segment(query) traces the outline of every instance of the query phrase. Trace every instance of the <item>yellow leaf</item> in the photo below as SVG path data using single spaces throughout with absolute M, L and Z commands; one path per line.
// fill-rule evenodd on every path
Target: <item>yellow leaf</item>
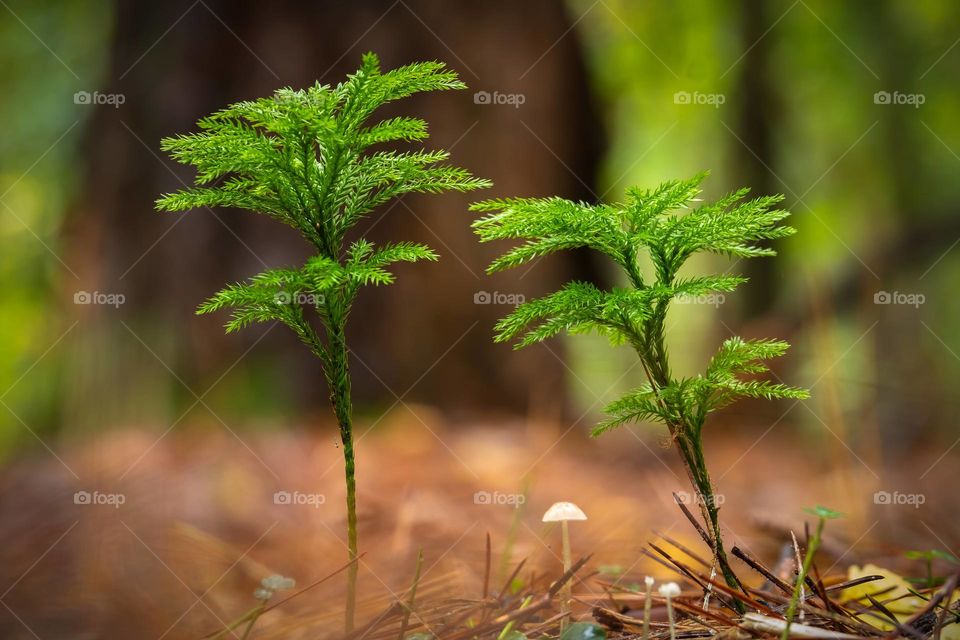
M 911 584 L 896 572 L 870 564 L 861 567 L 855 565 L 848 568 L 848 579 L 852 580 L 871 575 L 881 575 L 882 579 L 848 588 L 843 590 L 840 595 L 841 602 L 856 602 L 867 607 L 872 606 L 866 596 L 871 595 L 889 609 L 899 621 L 906 621 L 927 604 L 924 600 L 910 593 Z M 885 631 L 891 631 L 896 627 L 882 614 L 867 613 L 860 617 L 863 621 Z M 952 624 L 943 628 L 941 636 L 942 640 L 960 640 L 960 624 Z M 956 601 L 960 594 L 960 590 L 956 590 L 951 601 Z

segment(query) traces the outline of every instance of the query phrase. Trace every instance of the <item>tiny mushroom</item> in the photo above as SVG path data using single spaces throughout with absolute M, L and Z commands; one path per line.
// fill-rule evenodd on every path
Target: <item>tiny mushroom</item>
M 646 589 L 645 592 L 643 626 L 643 632 L 642 636 L 643 640 L 647 640 L 649 636 L 651 613 L 651 609 L 652 601 L 651 597 L 652 593 L 652 588 L 655 582 L 654 578 L 650 576 L 646 576 L 644 580 Z
M 672 599 L 680 595 L 681 591 L 679 585 L 674 582 L 669 582 L 659 586 L 659 594 L 665 598 L 667 607 L 670 631 L 670 636 L 671 640 L 675 640 L 676 636 L 675 625 L 675 620 Z
M 295 580 L 291 578 L 275 574 L 261 579 L 261 585 L 254 593 L 254 597 L 259 600 L 266 601 L 273 597 L 277 591 L 291 589 L 296 586 Z
M 571 502 L 557 502 L 548 509 L 542 518 L 542 522 L 560 522 L 562 530 L 563 567 L 565 575 L 572 567 L 568 522 L 574 520 L 586 520 L 587 516 L 578 506 Z M 569 614 L 572 597 L 572 576 L 563 585 L 561 597 L 561 613 Z

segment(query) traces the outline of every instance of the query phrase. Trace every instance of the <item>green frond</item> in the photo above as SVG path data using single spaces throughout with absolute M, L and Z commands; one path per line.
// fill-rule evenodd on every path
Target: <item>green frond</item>
M 365 54 L 360 69 L 336 86 L 316 84 L 305 89 L 279 89 L 271 96 L 237 103 L 199 120 L 199 132 L 165 138 L 160 147 L 179 162 L 195 166 L 197 187 L 164 196 L 156 203 L 160 210 L 178 211 L 199 207 L 234 207 L 265 213 L 295 227 L 323 254 L 336 259 L 347 231 L 366 213 L 400 195 L 413 192 L 468 191 L 489 186 L 489 181 L 478 179 L 462 168 L 443 164 L 450 156 L 445 150 L 427 150 L 367 152 L 369 147 L 384 143 L 419 142 L 428 138 L 427 123 L 419 118 L 401 116 L 379 121 L 368 120 L 381 105 L 419 92 L 464 88 L 454 72 L 438 62 L 415 63 L 382 73 L 377 55 Z
M 693 298 L 714 293 L 728 293 L 733 291 L 740 285 L 748 281 L 747 277 L 736 275 L 719 275 L 717 276 L 702 276 L 675 280 L 670 286 L 654 285 L 651 289 L 661 297 L 672 298 L 688 297 Z
M 628 287 L 603 291 L 588 283 L 571 282 L 556 292 L 521 305 L 496 324 L 496 342 L 515 341 L 515 349 L 564 333 L 599 332 L 616 344 L 629 344 L 636 350 L 651 383 L 607 406 L 607 418 L 592 431 L 595 435 L 634 421 L 653 420 L 669 424 L 672 431 L 697 444 L 705 415 L 739 397 L 776 398 L 803 398 L 806 391 L 767 381 L 742 378 L 768 372 L 764 360 L 784 354 L 788 344 L 778 341 L 746 341 L 736 338 L 726 341 L 711 361 L 704 375 L 679 379 L 671 377 L 666 344 L 666 320 L 670 304 L 703 295 L 729 293 L 748 280 L 735 274 L 677 277 L 681 268 L 694 253 L 708 252 L 743 258 L 775 254 L 765 242 L 792 235 L 793 229 L 780 223 L 790 214 L 775 208 L 782 196 L 768 196 L 747 200 L 748 189 L 736 190 L 709 204 L 698 201 L 705 173 L 686 180 L 669 181 L 652 189 L 628 188 L 623 204 L 591 205 L 555 197 L 491 199 L 474 203 L 470 210 L 481 215 L 471 225 L 480 241 L 521 240 L 489 264 L 488 273 L 509 269 L 562 250 L 586 247 L 604 254 L 621 267 Z M 652 263 L 654 276 L 650 283 L 644 279 L 639 262 L 645 253 Z
M 175 193 L 163 195 L 156 202 L 157 210 L 173 212 L 199 208 L 228 207 L 263 213 L 295 228 L 300 228 L 299 221 L 293 218 L 274 193 L 268 188 L 264 188 L 262 184 L 249 180 L 234 179 L 218 187 L 199 187 L 187 188 Z
M 424 244 L 408 242 L 401 242 L 397 243 L 389 243 L 377 249 L 363 262 L 368 265 L 379 267 L 398 262 L 415 262 L 421 260 L 435 261 L 439 258 L 431 248 Z
M 725 341 L 711 360 L 704 375 L 700 380 L 700 393 L 699 402 L 706 411 L 712 411 L 727 405 L 741 397 L 772 399 L 806 399 L 809 395 L 806 390 L 764 380 L 749 379 L 745 380 L 740 376 L 752 376 L 765 373 L 770 370 L 764 361 L 784 355 L 789 348 L 789 344 L 783 341 L 773 340 L 756 340 L 746 341 L 738 337 L 734 337 Z
M 514 347 L 518 349 L 555 336 L 563 332 L 574 334 L 596 332 L 618 343 L 631 340 L 634 325 L 649 316 L 651 295 L 647 292 L 625 289 L 615 289 L 607 293 L 587 282 L 570 282 L 553 294 L 521 304 L 510 314 L 497 323 L 495 342 L 507 342 L 524 334 Z
M 664 409 L 660 404 L 656 393 L 650 385 L 646 384 L 640 388 L 626 394 L 617 400 L 607 405 L 603 410 L 607 417 L 596 425 L 591 432 L 592 437 L 596 437 L 606 432 L 627 424 L 644 421 L 662 421 L 665 416 Z
M 674 218 L 664 235 L 674 242 L 678 255 L 687 256 L 699 251 L 705 251 L 743 258 L 775 255 L 775 251 L 767 247 L 760 246 L 758 242 L 785 237 L 794 234 L 794 228 L 777 224 L 790 215 L 785 211 L 771 209 L 782 200 L 782 196 L 768 196 L 746 201 L 742 200 L 748 191 L 740 190 L 729 195 L 714 203 L 697 208 L 688 215 Z
M 317 83 L 302 89 L 280 88 L 270 96 L 237 102 L 198 120 L 196 132 L 164 138 L 160 147 L 176 161 L 196 168 L 195 185 L 160 197 L 155 206 L 162 211 L 182 211 L 198 208 L 227 207 L 265 214 L 297 229 L 316 251 L 300 269 L 270 269 L 244 282 L 228 286 L 199 306 L 198 314 L 233 309 L 226 329 L 231 332 L 255 323 L 276 320 L 287 324 L 327 365 L 331 356 L 303 313 L 311 309 L 324 327 L 326 340 L 342 340 L 343 328 L 358 290 L 364 285 L 391 284 L 395 278 L 388 268 L 393 263 L 438 259 L 435 253 L 424 245 L 402 242 L 377 247 L 362 238 L 345 247 L 345 238 L 362 216 L 406 193 L 464 192 L 489 186 L 490 182 L 448 163 L 450 154 L 442 149 L 374 150 L 375 145 L 423 142 L 428 136 L 428 124 L 418 117 L 399 116 L 378 120 L 371 116 L 384 104 L 421 92 L 466 88 L 455 73 L 440 62 L 415 63 L 383 72 L 376 54 L 366 53 L 359 69 L 335 86 Z
M 567 249 L 572 249 L 584 246 L 584 242 L 581 237 L 573 234 L 560 234 L 546 238 L 529 241 L 507 252 L 493 261 L 485 270 L 490 274 L 524 264 L 546 255 Z
M 365 240 L 361 240 L 352 244 L 347 254 L 348 258 L 344 266 L 346 278 L 355 285 L 378 285 L 391 284 L 394 280 L 394 275 L 384 267 L 397 262 L 415 262 L 421 260 L 437 261 L 438 257 L 428 246 L 416 243 L 404 242 L 383 245 L 379 248 L 375 248 L 373 244 Z
M 625 216 L 630 225 L 631 231 L 635 233 L 643 230 L 654 220 L 667 212 L 687 207 L 701 191 L 700 186 L 709 173 L 703 172 L 688 180 L 674 180 L 665 182 L 653 189 L 642 189 L 638 187 L 628 188 L 626 192 L 626 201 L 624 207 Z
M 470 210 L 483 214 L 472 225 L 481 242 L 522 239 L 527 242 L 510 250 L 491 264 L 487 271 L 493 272 L 518 266 L 547 254 L 566 249 L 588 247 L 606 255 L 627 270 L 634 282 L 639 284 L 636 257 L 645 250 L 654 264 L 658 279 L 663 283 L 671 283 L 686 260 L 696 252 L 712 252 L 740 258 L 774 255 L 774 251 L 761 243 L 793 234 L 793 228 L 778 224 L 790 214 L 772 208 L 782 200 L 782 196 L 769 196 L 746 201 L 747 189 L 738 190 L 712 203 L 692 207 L 706 174 L 700 174 L 690 179 L 667 182 L 654 189 L 628 188 L 624 203 L 609 205 L 589 205 L 555 197 L 496 199 L 474 203 Z
M 774 340 L 752 340 L 748 341 L 736 336 L 724 341 L 709 363 L 706 374 L 707 379 L 717 379 L 727 376 L 742 374 L 762 373 L 768 370 L 763 361 L 782 356 L 789 348 L 789 344 L 784 341 Z
M 427 122 L 421 119 L 406 117 L 399 117 L 382 121 L 372 126 L 364 128 L 359 134 L 359 144 L 364 147 L 389 142 L 403 141 L 407 142 L 420 141 L 428 138 Z
M 526 243 L 511 250 L 488 266 L 489 273 L 517 266 L 556 251 L 580 247 L 588 247 L 609 256 L 618 262 L 623 262 L 628 251 L 628 238 L 622 227 L 620 211 L 608 205 L 591 205 L 555 197 L 550 198 L 495 200 L 476 203 L 471 206 L 471 210 L 490 213 L 475 221 L 472 225 L 481 242 L 503 239 L 527 239 Z

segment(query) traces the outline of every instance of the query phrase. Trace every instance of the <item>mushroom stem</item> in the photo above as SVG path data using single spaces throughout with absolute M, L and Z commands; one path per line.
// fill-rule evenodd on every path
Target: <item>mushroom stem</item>
M 643 629 L 642 638 L 644 640 L 648 640 L 649 636 L 652 601 L 652 588 L 654 581 L 652 577 L 648 576 L 645 579 L 646 589 L 644 603 Z
M 562 528 L 562 555 L 564 572 L 565 574 L 570 571 L 572 565 L 568 521 L 564 520 L 561 524 Z M 561 594 L 561 611 L 563 614 L 569 614 L 571 609 L 572 591 L 572 582 L 573 580 L 572 575 L 563 586 Z M 562 625 L 566 622 L 566 615 L 561 622 Z
M 559 589 L 561 614 L 560 625 L 562 633 L 571 610 L 573 576 L 569 574 L 572 567 L 568 520 L 586 520 L 587 516 L 581 509 L 571 502 L 557 502 L 552 505 L 543 516 L 542 521 L 546 523 L 555 522 L 561 522 L 562 538 L 562 557 L 565 580 Z
M 676 640 L 675 623 L 674 609 L 672 602 L 672 598 L 669 594 L 666 598 L 666 602 L 670 632 L 670 640 Z

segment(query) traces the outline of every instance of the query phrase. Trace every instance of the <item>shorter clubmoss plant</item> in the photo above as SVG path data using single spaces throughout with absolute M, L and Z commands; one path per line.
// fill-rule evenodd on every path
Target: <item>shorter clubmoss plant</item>
M 813 508 L 804 509 L 809 513 L 818 517 L 818 523 L 814 533 L 808 541 L 806 552 L 795 583 L 794 588 L 785 616 L 786 623 L 781 634 L 781 640 L 787 640 L 790 636 L 790 627 L 796 612 L 803 586 L 811 568 L 816 554 L 821 544 L 823 530 L 827 520 L 840 518 L 843 514 L 819 505 Z
M 606 407 L 609 418 L 593 429 L 594 436 L 635 421 L 650 420 L 665 423 L 694 488 L 714 556 L 727 584 L 734 589 L 740 588 L 723 548 L 717 502 L 703 450 L 702 431 L 707 415 L 740 398 L 807 398 L 807 391 L 751 377 L 768 371 L 763 361 L 784 354 L 789 345 L 783 341 L 726 339 L 701 376 L 678 378 L 672 374 L 666 342 L 666 320 L 671 301 L 732 291 L 746 279 L 737 275 L 680 277 L 680 269 L 693 254 L 707 252 L 742 258 L 776 255 L 761 242 L 791 235 L 795 230 L 779 223 L 790 214 L 775 208 L 783 196 L 768 196 L 745 201 L 748 189 L 736 190 L 717 201 L 693 207 L 705 173 L 688 180 L 667 182 L 652 190 L 629 189 L 624 203 L 591 205 L 555 197 L 495 199 L 476 203 L 470 209 L 485 214 L 472 225 L 482 242 L 507 239 L 524 241 L 489 265 L 488 273 L 519 266 L 561 250 L 585 247 L 606 255 L 625 272 L 626 286 L 605 291 L 588 282 L 570 282 L 553 294 L 522 304 L 496 325 L 498 343 L 518 338 L 517 349 L 566 332 L 570 334 L 597 332 L 608 337 L 613 344 L 627 344 L 635 348 L 648 383 Z M 643 275 L 643 253 L 652 267 L 652 277 Z

